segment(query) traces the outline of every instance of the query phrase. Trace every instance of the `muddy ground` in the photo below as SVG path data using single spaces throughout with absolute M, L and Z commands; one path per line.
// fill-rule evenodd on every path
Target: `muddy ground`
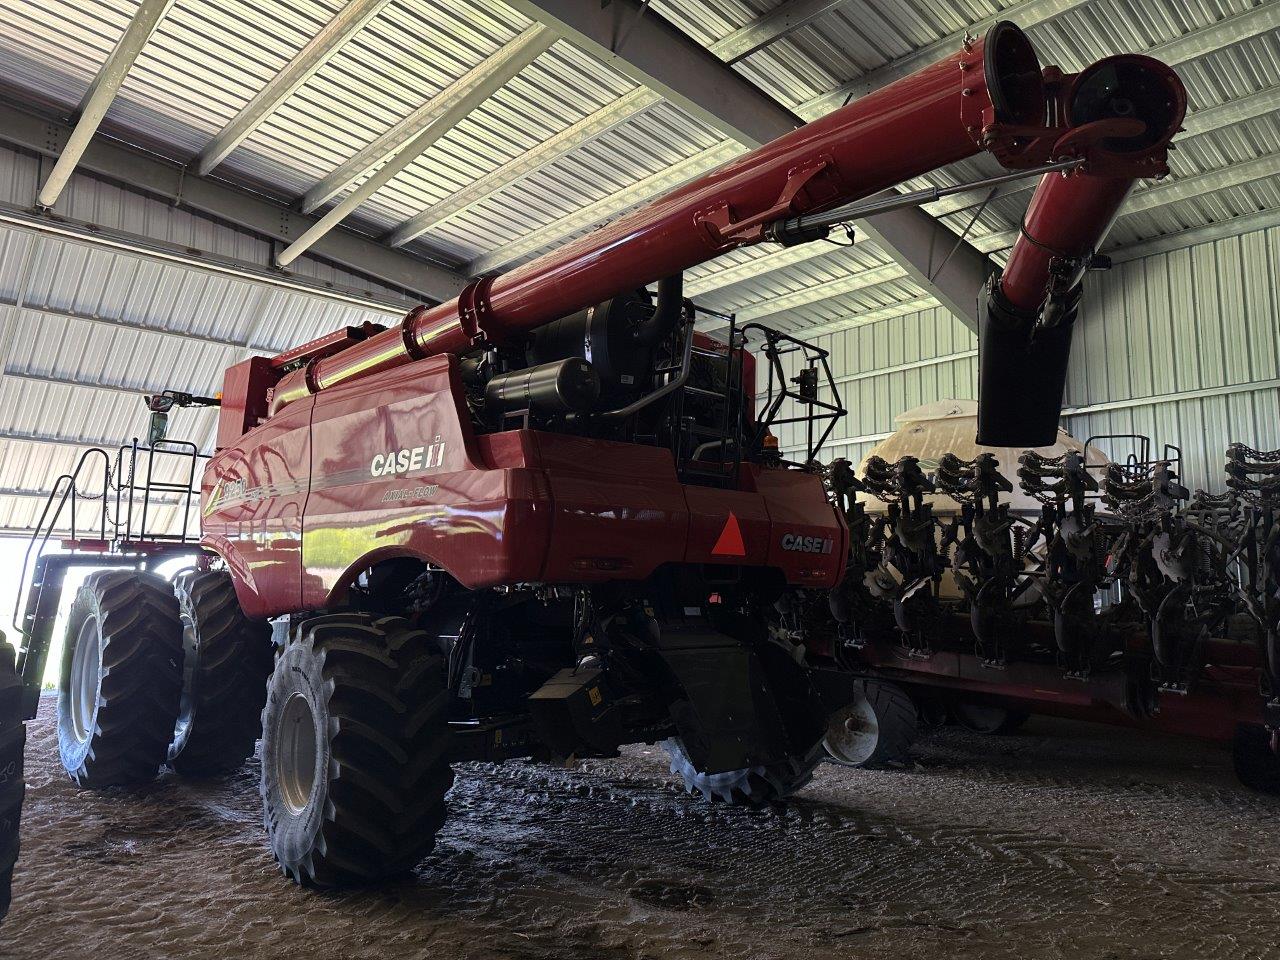
M 564 769 L 522 764 L 462 767 L 439 846 L 410 879 L 374 890 L 336 894 L 305 892 L 283 881 L 269 856 L 260 822 L 256 763 L 233 776 L 196 784 L 168 774 L 146 788 L 89 793 L 74 788 L 59 768 L 48 700 L 28 739 L 28 800 L 12 912 L 0 930 L 0 956 L 19 958 L 344 958 L 483 958 L 497 960 L 732 957 L 769 958 L 1229 958 L 1280 957 L 1280 803 L 1235 785 L 1227 756 L 1219 748 L 1055 721 L 1034 720 L 1018 735 L 992 739 L 946 729 L 920 747 L 914 768 L 867 773 L 826 766 L 786 811 L 757 813 L 712 808 L 675 790 L 660 750 L 634 749 L 621 759 Z

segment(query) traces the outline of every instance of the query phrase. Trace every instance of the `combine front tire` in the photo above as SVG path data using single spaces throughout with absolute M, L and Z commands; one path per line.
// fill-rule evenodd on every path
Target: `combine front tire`
M 265 821 L 272 849 L 284 872 L 301 885 L 328 887 L 371 882 L 408 871 L 428 853 L 445 818 L 445 795 L 454 781 L 448 762 L 447 694 L 442 657 L 425 632 L 410 628 L 404 619 L 341 614 L 310 619 L 279 657 L 271 678 L 263 718 L 262 781 Z
M 168 765 L 183 776 L 207 776 L 237 769 L 252 754 L 261 731 L 261 718 L 273 657 L 270 628 L 265 622 L 248 620 L 240 608 L 230 575 L 221 571 L 194 571 L 180 575 L 174 583 L 183 622 L 184 674 L 180 711 L 168 753 Z
M 1234 768 L 1239 781 L 1248 788 L 1271 795 L 1280 795 L 1280 757 L 1272 748 L 1272 733 L 1264 727 L 1244 724 L 1238 726 L 1233 747 Z
M 153 573 L 130 570 L 112 570 L 91 574 L 81 587 L 69 612 L 58 704 L 58 732 L 60 756 L 65 770 L 82 787 L 95 787 L 151 781 L 163 764 L 178 712 L 182 681 L 182 629 L 178 605 L 170 584 Z
M 898 685 L 876 680 L 862 680 L 857 682 L 859 697 L 831 715 L 823 743 L 830 759 L 837 764 L 859 768 L 873 768 L 905 760 L 919 735 L 919 720 L 917 707 L 905 690 Z
M 780 763 L 714 774 L 700 773 L 689 759 L 680 740 L 674 737 L 664 744 L 670 760 L 670 771 L 681 779 L 687 793 L 700 795 L 708 801 L 734 806 L 761 807 L 785 800 L 809 782 L 815 769 L 824 757 L 819 744 L 804 757 L 792 757 Z
M 15 667 L 15 651 L 11 645 L 0 641 L 0 920 L 9 910 L 12 875 L 19 851 L 19 828 L 21 808 L 24 794 L 23 761 L 25 730 L 23 719 L 22 684 Z

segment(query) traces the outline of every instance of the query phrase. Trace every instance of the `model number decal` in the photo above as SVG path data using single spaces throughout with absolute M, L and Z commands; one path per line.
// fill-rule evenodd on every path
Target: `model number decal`
M 445 450 L 445 442 L 437 436 L 431 444 L 379 453 L 372 458 L 370 469 L 371 476 L 377 477 L 389 476 L 424 469 L 441 467 Z
M 784 551 L 789 551 L 822 554 L 829 554 L 833 551 L 834 543 L 833 539 L 789 533 L 782 536 L 781 546 Z

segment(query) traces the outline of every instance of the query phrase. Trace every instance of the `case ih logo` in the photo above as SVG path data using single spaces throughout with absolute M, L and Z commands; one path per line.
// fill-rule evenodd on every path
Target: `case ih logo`
M 788 533 L 782 537 L 781 546 L 784 551 L 801 552 L 819 554 L 829 554 L 833 551 L 834 543 L 833 539 Z
M 424 469 L 441 467 L 445 450 L 445 443 L 438 435 L 431 444 L 380 453 L 373 457 L 370 466 L 370 472 L 373 477 L 389 476 Z

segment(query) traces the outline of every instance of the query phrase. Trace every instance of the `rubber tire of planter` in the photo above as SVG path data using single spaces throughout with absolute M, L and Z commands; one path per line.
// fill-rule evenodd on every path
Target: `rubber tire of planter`
M 805 757 L 793 757 L 779 763 L 714 774 L 698 772 L 687 755 L 679 738 L 671 738 L 664 743 L 670 762 L 670 771 L 681 779 L 688 794 L 698 793 L 707 801 L 733 806 L 762 807 L 785 800 L 808 783 L 825 756 L 820 742 Z
M 877 680 L 861 680 L 856 682 L 862 698 L 835 712 L 830 718 L 827 737 L 823 741 L 829 759 L 836 764 L 858 768 L 874 768 L 905 760 L 920 733 L 919 710 L 909 694 L 899 685 Z M 851 731 L 861 735 L 856 741 L 850 742 L 848 735 Z
M 163 766 L 179 708 L 182 683 L 182 629 L 178 604 L 170 583 L 153 573 L 133 570 L 110 570 L 90 574 L 81 587 L 69 611 L 58 704 L 59 751 L 64 768 L 80 786 L 93 788 L 150 781 Z
M 454 780 L 448 761 L 447 693 L 443 659 L 428 635 L 400 618 L 355 614 L 333 614 L 307 620 L 276 661 L 263 714 L 261 795 L 271 848 L 284 873 L 300 885 L 330 887 L 369 883 L 409 871 L 430 852 L 446 816 L 445 797 Z
M 1029 718 L 1031 714 L 991 705 L 957 702 L 952 705 L 952 716 L 961 727 L 976 733 L 997 736 L 1011 734 L 1021 728 Z
M 12 874 L 19 852 L 19 831 L 21 808 L 25 790 L 23 774 L 23 757 L 25 741 L 25 725 L 23 721 L 22 684 L 16 670 L 14 647 L 4 642 L 0 633 L 0 920 L 7 914 L 10 904 Z
M 1235 772 L 1241 783 L 1251 789 L 1271 795 L 1280 795 L 1280 757 L 1270 747 L 1271 734 L 1265 727 L 1242 724 L 1237 727 L 1233 745 L 1233 760 Z
M 266 684 L 272 670 L 274 655 L 270 626 L 266 622 L 249 620 L 242 612 L 231 576 L 224 571 L 188 571 L 176 577 L 173 586 L 182 614 L 184 647 L 183 688 L 178 719 L 168 751 L 168 765 L 181 775 L 191 777 L 210 776 L 239 768 L 252 755 L 261 732 L 261 717 L 266 698 Z

